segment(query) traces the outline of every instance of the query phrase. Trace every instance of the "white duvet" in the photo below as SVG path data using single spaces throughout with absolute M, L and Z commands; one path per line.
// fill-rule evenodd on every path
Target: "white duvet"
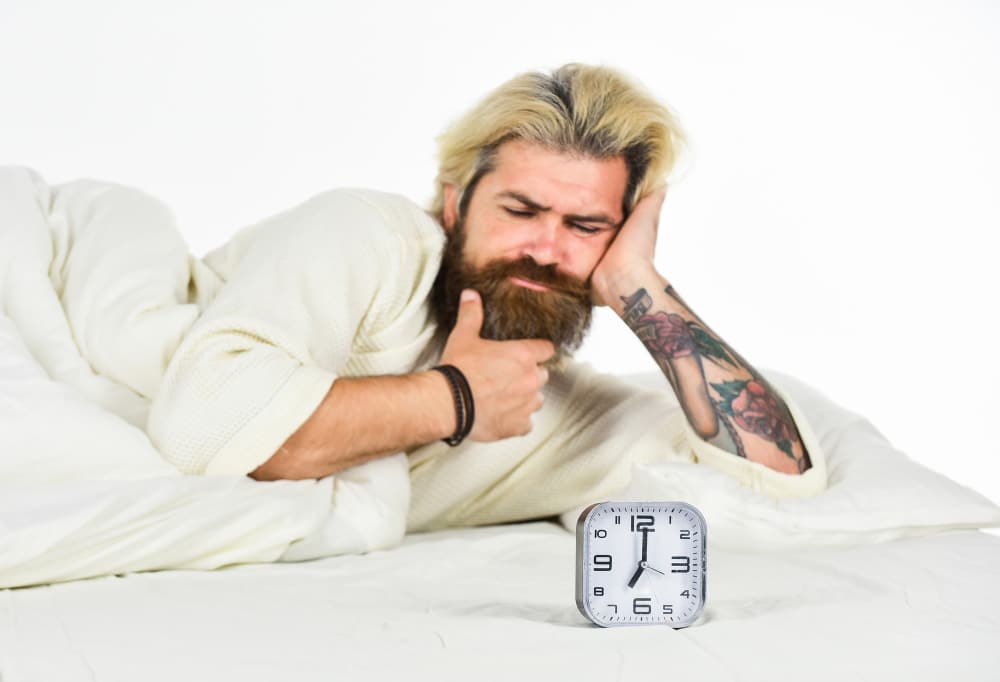
M 181 475 L 162 459 L 143 431 L 149 399 L 172 352 L 198 313 L 185 297 L 192 260 L 170 216 L 157 201 L 134 192 L 108 193 L 108 184 L 83 181 L 50 187 L 31 169 L 0 166 L 0 588 L 64 581 L 101 575 L 170 568 L 212 569 L 235 563 L 291 561 L 395 546 L 405 522 L 409 496 L 406 456 L 396 455 L 317 481 L 257 482 L 245 477 L 193 477 Z M 836 405 L 811 387 L 772 370 L 766 376 L 795 396 L 827 452 L 830 490 L 814 498 L 776 500 L 756 494 L 709 467 L 684 463 L 637 466 L 622 498 L 677 499 L 693 502 L 708 519 L 710 546 L 757 550 L 794 546 L 868 543 L 949 529 L 1000 526 L 1000 509 L 985 498 L 916 463 L 894 449 L 867 420 Z M 99 190 L 102 211 L 126 210 L 149 218 L 129 224 L 130 239 L 94 227 L 104 224 L 90 209 Z M 572 529 L 577 510 L 567 510 L 563 524 Z

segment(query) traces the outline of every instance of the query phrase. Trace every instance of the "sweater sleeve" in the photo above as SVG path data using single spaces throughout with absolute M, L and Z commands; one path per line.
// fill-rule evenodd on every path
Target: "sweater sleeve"
M 350 355 L 355 336 L 372 318 L 381 316 L 379 293 L 399 256 L 391 229 L 379 208 L 349 189 L 324 192 L 289 210 L 242 230 L 224 247 L 206 256 L 206 263 L 225 274 L 225 282 L 187 334 L 169 363 L 162 385 L 152 401 L 147 431 L 166 459 L 187 474 L 245 475 L 264 463 L 318 407 Z
M 697 434 L 686 419 L 682 420 L 686 443 L 697 461 L 732 476 L 751 489 L 774 498 L 814 496 L 824 491 L 828 484 L 825 452 L 809 421 L 792 396 L 772 381 L 771 385 L 786 404 L 793 418 L 804 446 L 810 457 L 811 468 L 801 474 L 788 474 L 771 469 L 761 463 L 742 458 L 703 439 Z

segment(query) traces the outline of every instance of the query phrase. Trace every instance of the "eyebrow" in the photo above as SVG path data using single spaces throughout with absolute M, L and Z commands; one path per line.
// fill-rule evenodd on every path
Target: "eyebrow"
M 527 207 L 538 212 L 543 212 L 551 210 L 551 207 L 541 205 L 520 192 L 508 190 L 497 194 L 495 198 L 510 198 L 520 202 Z M 567 214 L 563 217 L 570 221 L 593 223 L 601 223 L 606 224 L 615 228 L 619 228 L 622 223 L 616 222 L 604 213 L 592 215 Z

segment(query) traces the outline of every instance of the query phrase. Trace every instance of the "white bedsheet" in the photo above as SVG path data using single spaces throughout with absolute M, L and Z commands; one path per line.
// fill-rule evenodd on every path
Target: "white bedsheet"
M 800 681 L 887 680 L 929 681 L 996 680 L 1000 675 L 1000 538 L 968 529 L 863 546 L 750 553 L 709 551 L 708 602 L 702 618 L 692 627 L 676 631 L 662 626 L 603 629 L 587 624 L 574 603 L 574 536 L 554 523 L 537 522 L 410 535 L 398 549 L 292 564 L 248 565 L 213 572 L 175 571 L 138 574 L 0 592 L 0 678 L 6 682 L 46 681 L 271 680 L 635 680 L 639 679 Z

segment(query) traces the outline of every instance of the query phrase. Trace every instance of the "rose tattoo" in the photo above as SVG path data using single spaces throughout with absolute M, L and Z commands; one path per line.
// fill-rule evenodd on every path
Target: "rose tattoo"
M 734 420 L 741 428 L 774 443 L 791 458 L 795 459 L 791 445 L 795 435 L 794 425 L 776 397 L 756 380 L 747 381 L 729 381 L 712 385 L 724 399 L 718 405 L 719 409 Z

